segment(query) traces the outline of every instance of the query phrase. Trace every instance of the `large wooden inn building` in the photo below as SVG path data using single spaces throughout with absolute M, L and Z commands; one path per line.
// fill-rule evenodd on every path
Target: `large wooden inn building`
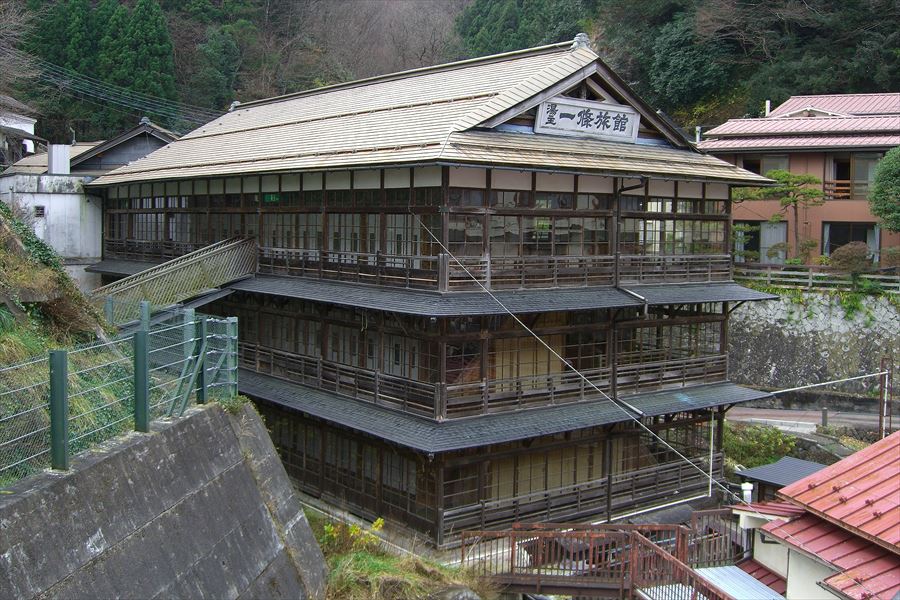
M 240 318 L 240 391 L 257 401 L 287 468 L 301 490 L 369 518 L 383 516 L 446 546 L 463 529 L 499 527 L 521 520 L 605 520 L 709 494 L 707 478 L 637 426 L 637 419 L 717 478 L 722 476 L 722 421 L 728 407 L 766 395 L 727 382 L 728 313 L 739 303 L 769 297 L 732 283 L 730 252 L 730 187 L 765 184 L 768 180 L 695 150 L 675 126 L 647 106 L 579 37 L 575 41 L 351 82 L 242 105 L 143 159 L 100 178 L 94 184 L 105 189 L 104 260 L 94 270 L 118 277 L 238 235 L 258 240 L 258 273 L 224 287 L 229 294 L 207 310 Z

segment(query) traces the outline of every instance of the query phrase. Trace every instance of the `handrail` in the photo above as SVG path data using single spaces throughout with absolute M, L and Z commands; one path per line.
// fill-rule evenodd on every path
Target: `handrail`
M 154 306 L 168 306 L 195 296 L 206 290 L 213 289 L 256 272 L 257 264 L 257 252 L 255 239 L 233 238 L 211 245 L 153 267 L 94 290 L 89 297 L 96 306 L 107 302 L 107 319 L 118 324 L 137 318 L 139 314 L 139 301 L 147 301 Z

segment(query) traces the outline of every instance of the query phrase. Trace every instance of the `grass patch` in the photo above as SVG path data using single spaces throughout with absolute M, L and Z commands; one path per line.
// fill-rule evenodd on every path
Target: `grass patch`
M 325 556 L 329 569 L 326 600 L 425 600 L 449 588 L 466 587 L 475 592 L 483 600 L 495 600 L 499 594 L 490 583 L 462 569 L 443 565 L 422 557 L 409 554 L 401 555 L 388 552 L 375 534 L 384 522 L 378 519 L 370 530 L 330 520 L 321 514 L 313 511 L 307 511 L 307 518 Z

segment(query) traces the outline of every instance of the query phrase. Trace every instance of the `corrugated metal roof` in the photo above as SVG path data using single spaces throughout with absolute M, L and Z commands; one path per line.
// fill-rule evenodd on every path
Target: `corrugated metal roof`
M 835 133 L 841 134 L 862 133 L 900 133 L 900 116 L 855 116 L 851 117 L 811 117 L 730 119 L 725 123 L 706 132 L 709 137 L 743 136 L 752 137 L 759 136 L 816 134 Z
M 726 282 L 716 283 L 642 285 L 630 285 L 622 287 L 645 298 L 649 304 L 685 304 L 709 302 L 753 301 L 777 299 L 778 296 L 742 286 L 736 283 Z
M 862 148 L 885 149 L 900 145 L 900 134 L 879 134 L 871 135 L 833 136 L 829 135 L 817 136 L 786 136 L 743 138 L 730 138 L 718 140 L 705 140 L 698 145 L 701 150 L 709 152 L 717 152 L 759 150 L 805 150 L 851 148 Z
M 853 532 L 900 555 L 900 448 L 900 430 L 889 436 L 850 456 L 778 491 L 778 495 L 804 507 L 811 512 L 843 528 Z
M 748 559 L 741 562 L 737 565 L 740 569 L 747 573 L 764 585 L 782 596 L 786 593 L 786 581 L 784 578 L 752 559 Z
M 742 478 L 773 485 L 780 487 L 786 486 L 823 469 L 826 465 L 810 461 L 803 460 L 792 457 L 783 457 L 777 461 L 769 464 L 743 470 L 735 471 L 735 475 Z
M 253 278 L 233 283 L 227 287 L 235 290 L 386 311 L 425 316 L 452 316 L 505 314 L 505 310 L 487 294 L 479 291 L 442 293 L 393 287 L 387 287 L 295 277 L 257 275 Z M 495 292 L 495 296 L 512 311 L 522 313 L 621 307 L 643 305 L 637 299 L 613 287 L 585 287 L 504 291 Z
M 770 112 L 770 117 L 776 117 L 812 107 L 829 112 L 849 115 L 900 114 L 900 93 L 870 93 L 868 94 L 833 94 L 793 96 Z
M 593 172 L 652 175 L 743 183 L 764 183 L 764 179 L 717 159 L 688 150 L 583 140 L 546 135 L 519 135 L 486 137 L 467 130 L 581 71 L 586 76 L 596 71 L 599 58 L 589 48 L 556 45 L 408 72 L 306 92 L 266 102 L 251 103 L 226 114 L 148 156 L 96 180 L 92 185 L 252 173 L 336 169 L 434 162 L 498 163 Z
M 696 573 L 735 599 L 746 600 L 784 600 L 782 595 L 766 585 L 750 574 L 737 566 L 725 566 L 694 569 Z M 693 595 L 683 597 L 685 598 L 692 597 Z
M 825 521 L 810 513 L 786 522 L 777 520 L 762 526 L 762 531 L 831 565 L 840 572 L 825 579 L 823 583 L 836 591 L 849 597 L 862 600 L 872 598 L 891 600 L 900 592 L 900 552 L 895 546 L 892 551 L 875 545 L 847 530 Z
M 241 368 L 239 375 L 239 389 L 241 393 L 347 427 L 421 452 L 436 453 L 508 442 L 630 420 L 625 412 L 610 401 L 602 400 L 450 420 L 440 422 L 363 402 L 331 392 L 312 388 Z M 745 402 L 769 395 L 728 383 L 719 383 L 661 392 L 629 396 L 627 402 L 651 416 Z

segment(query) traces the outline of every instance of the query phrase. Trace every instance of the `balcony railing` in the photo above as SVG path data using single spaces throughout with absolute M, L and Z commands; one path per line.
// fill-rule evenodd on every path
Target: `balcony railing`
M 713 254 L 709 255 L 619 255 L 619 283 L 676 283 L 726 281 L 731 280 L 731 256 L 726 254 Z
M 427 256 L 259 247 L 258 273 L 278 275 L 296 276 L 419 289 L 446 291 L 479 290 L 481 285 L 493 290 L 539 288 L 602 286 L 615 285 L 616 255 L 584 256 L 452 257 L 446 254 Z M 619 283 L 673 283 L 727 281 L 731 279 L 731 257 L 725 254 L 679 255 L 648 255 L 628 254 L 618 256 Z M 201 248 L 202 244 L 168 241 L 125 240 L 105 240 L 104 255 L 108 258 L 144 261 L 168 260 Z
M 688 499 L 692 493 L 705 493 L 708 488 L 709 456 L 692 459 L 694 463 L 700 466 L 704 472 L 682 460 L 661 463 L 647 467 L 623 472 L 589 481 L 502 499 L 481 501 L 443 511 L 444 540 L 448 540 L 452 535 L 466 529 L 498 529 L 518 522 L 541 521 L 574 521 L 581 517 L 597 517 L 601 515 L 613 518 L 622 513 L 659 503 L 673 495 Z M 712 476 L 721 480 L 723 460 L 722 453 L 714 453 L 713 458 Z
M 426 383 L 377 371 L 242 342 L 239 351 L 241 366 L 266 374 L 337 393 L 390 408 L 433 418 L 454 418 L 595 400 L 601 397 L 592 386 L 612 396 L 612 372 L 617 372 L 618 394 L 650 391 L 726 380 L 726 355 L 660 360 L 650 363 L 621 365 L 614 369 L 608 367 L 581 370 L 593 386 L 570 370 L 557 373 L 526 375 L 515 378 L 476 381 L 456 384 Z
M 869 192 L 869 181 L 839 180 L 826 180 L 823 183 L 824 199 L 829 200 L 839 200 L 866 199 Z

